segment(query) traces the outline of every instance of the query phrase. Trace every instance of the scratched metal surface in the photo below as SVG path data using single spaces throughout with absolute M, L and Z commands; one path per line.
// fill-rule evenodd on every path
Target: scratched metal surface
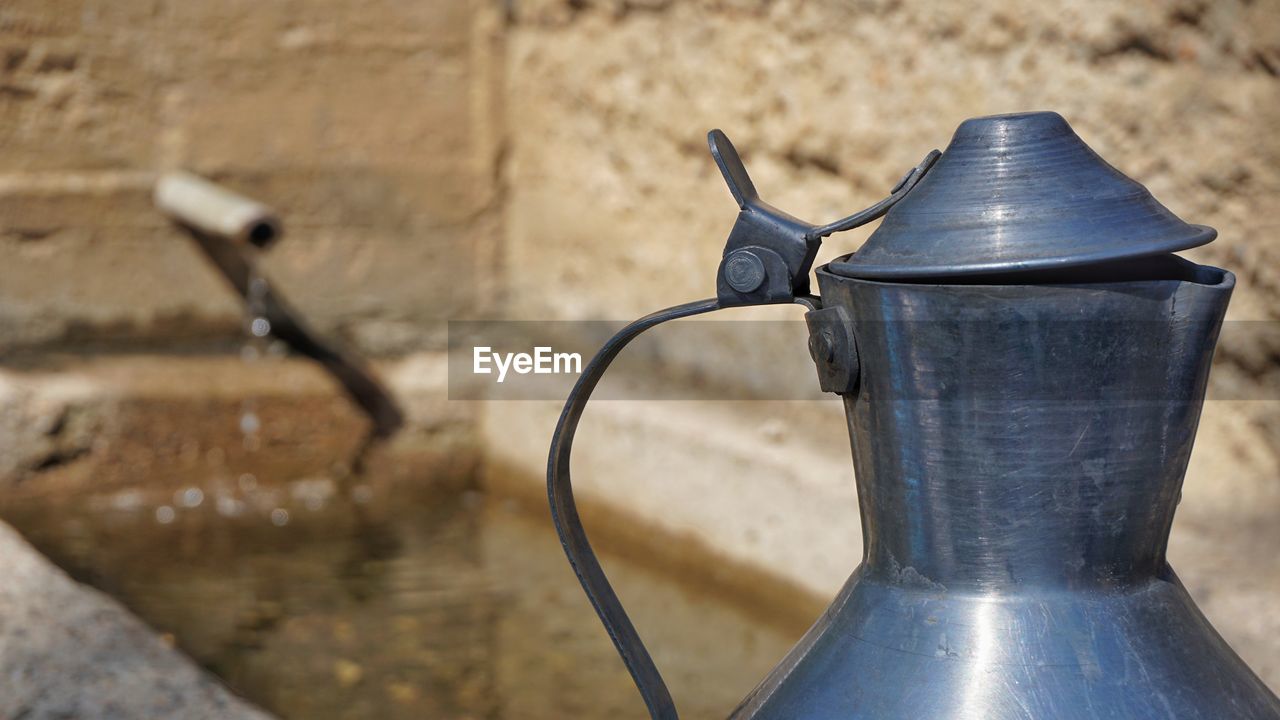
M 940 285 L 879 283 L 818 272 L 825 303 L 852 311 L 862 375 L 857 395 L 846 396 L 865 537 L 865 560 L 827 613 L 735 713 L 736 718 L 953 718 L 966 720 L 1150 718 L 1280 718 L 1280 703 L 1208 624 L 1165 561 L 1167 539 L 1195 434 L 1216 336 L 1235 280 L 1229 273 L 1183 263 L 1161 264 L 1169 279 L 1051 285 Z

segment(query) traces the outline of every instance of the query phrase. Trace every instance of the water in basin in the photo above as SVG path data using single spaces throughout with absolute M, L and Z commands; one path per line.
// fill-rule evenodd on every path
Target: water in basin
M 427 490 L 433 483 L 337 482 L 322 477 L 281 483 L 244 475 L 221 484 L 185 487 L 171 482 L 138 484 L 155 490 L 125 489 L 53 499 L 46 496 L 6 501 L 0 515 L 74 577 L 117 598 L 237 692 L 285 718 L 467 718 L 501 720 L 647 717 L 637 693 L 575 581 L 542 509 L 467 490 Z M 811 618 L 736 604 L 712 589 L 624 552 L 603 554 L 603 562 L 665 674 L 685 718 L 723 718 L 786 651 Z

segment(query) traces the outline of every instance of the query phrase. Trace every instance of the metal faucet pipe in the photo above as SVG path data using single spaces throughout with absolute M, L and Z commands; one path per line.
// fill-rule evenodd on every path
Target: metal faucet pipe
M 338 341 L 324 338 L 307 324 L 299 312 L 268 282 L 253 289 L 254 279 L 262 277 L 255 266 L 257 250 L 268 246 L 281 235 L 281 225 L 274 212 L 265 206 L 189 173 L 175 172 L 161 176 L 154 191 L 154 200 L 159 209 L 186 229 L 193 240 L 236 292 L 248 302 L 252 292 L 270 326 L 270 334 L 287 344 L 292 351 L 315 360 L 342 385 L 352 399 L 372 421 L 372 437 L 385 438 L 395 434 L 404 424 L 403 412 L 361 357 Z
M 188 172 L 178 171 L 162 175 L 154 188 L 154 202 L 161 211 L 184 226 L 209 236 L 265 249 L 273 245 L 283 232 L 280 221 L 273 210 L 262 204 L 233 192 Z

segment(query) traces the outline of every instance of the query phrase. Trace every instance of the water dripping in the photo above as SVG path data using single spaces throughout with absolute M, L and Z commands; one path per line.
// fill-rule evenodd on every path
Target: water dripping
M 241 361 L 247 365 L 253 365 L 270 356 L 279 355 L 278 351 L 274 351 L 270 337 L 271 323 L 267 315 L 268 280 L 258 271 L 256 262 L 250 262 L 247 281 L 245 330 L 247 338 L 241 349 Z M 256 452 L 261 446 L 260 432 L 262 425 L 258 410 L 256 397 L 248 397 L 243 401 L 239 421 L 239 427 L 244 447 L 248 452 Z

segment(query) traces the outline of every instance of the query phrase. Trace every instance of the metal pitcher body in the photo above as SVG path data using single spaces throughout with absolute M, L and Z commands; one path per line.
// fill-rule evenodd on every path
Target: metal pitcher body
M 547 477 L 549 507 L 569 561 L 655 720 L 679 720 L 674 700 L 590 547 L 573 499 L 570 464 L 574 435 L 590 395 L 615 357 L 638 335 L 663 323 L 731 307 L 785 303 L 804 305 L 819 388 L 842 396 L 849 424 L 864 537 L 864 559 L 830 607 L 788 655 L 733 713 L 732 718 L 804 720 L 1280 720 L 1280 701 L 1213 630 L 1166 562 L 1166 549 L 1234 276 L 1172 255 L 1214 240 L 1214 228 L 1184 222 L 1139 183 L 1106 162 L 1055 112 L 1027 112 L 972 118 L 961 123 L 944 152 L 931 151 L 877 203 L 831 223 L 809 224 L 763 201 L 730 141 L 717 129 L 708 134 L 709 148 L 739 209 L 716 275 L 716 297 L 665 308 L 634 321 L 604 343 L 571 390 L 552 439 Z M 859 249 L 817 270 L 820 296 L 810 294 L 810 271 L 822 239 L 884 218 Z
M 873 282 L 817 271 L 825 305 L 842 307 L 852 321 L 859 384 L 844 399 L 851 437 L 864 536 L 864 560 L 828 610 L 787 657 L 740 706 L 733 718 L 1013 719 L 1280 718 L 1280 702 L 1208 624 L 1165 560 L 1166 545 L 1203 402 L 1214 346 L 1234 283 L 1232 274 L 1168 257 L 1154 263 L 1165 277 L 1132 281 L 1029 284 L 934 284 Z

